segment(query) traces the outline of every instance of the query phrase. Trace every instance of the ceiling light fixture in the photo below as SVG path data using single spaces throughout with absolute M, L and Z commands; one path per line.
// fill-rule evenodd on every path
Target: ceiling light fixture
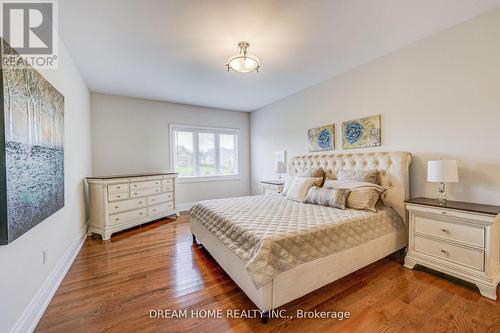
M 250 44 L 245 41 L 241 41 L 238 45 L 240 49 L 240 54 L 232 57 L 231 56 L 226 65 L 228 73 L 231 69 L 240 73 L 248 73 L 254 70 L 259 71 L 260 66 L 260 62 L 259 58 L 253 55 L 247 53 L 247 49 L 249 48 Z

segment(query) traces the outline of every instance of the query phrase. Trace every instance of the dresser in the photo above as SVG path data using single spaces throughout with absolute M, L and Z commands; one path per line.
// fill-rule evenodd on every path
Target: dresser
M 261 181 L 261 183 L 263 187 L 263 193 L 266 194 L 277 194 L 282 193 L 284 186 L 284 182 L 280 181 L 276 181 L 271 180 L 267 181 Z
M 100 177 L 86 177 L 88 186 L 90 213 L 90 221 L 89 234 L 100 234 L 103 240 L 109 240 L 113 233 L 145 223 L 173 215 L 178 215 L 175 202 L 176 173 L 157 173 L 153 174 L 127 175 Z
M 495 206 L 449 201 L 443 206 L 437 205 L 436 199 L 424 198 L 417 198 L 406 201 L 406 207 L 409 213 L 409 237 L 408 252 L 405 259 L 405 267 L 412 269 L 418 264 L 476 284 L 483 296 L 495 300 L 497 296 L 496 291 L 500 278 L 500 207 Z

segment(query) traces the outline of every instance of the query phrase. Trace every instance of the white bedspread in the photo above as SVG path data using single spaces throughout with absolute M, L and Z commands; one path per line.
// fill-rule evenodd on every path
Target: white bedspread
M 259 195 L 255 196 L 203 201 L 195 205 L 190 211 L 190 215 L 217 237 L 246 263 L 246 268 L 255 285 L 259 288 L 279 273 L 302 263 L 345 250 L 399 229 L 403 226 L 402 220 L 392 208 L 380 207 L 377 213 L 354 210 L 343 210 L 327 207 L 300 203 L 288 200 L 281 195 Z

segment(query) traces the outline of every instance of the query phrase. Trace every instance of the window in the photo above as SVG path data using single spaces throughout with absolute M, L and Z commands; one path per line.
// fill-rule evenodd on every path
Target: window
M 239 131 L 234 129 L 227 129 L 196 127 L 177 125 L 170 125 L 171 139 L 171 165 L 174 171 L 179 173 L 179 180 L 190 181 L 221 179 L 233 179 L 238 177 L 238 137 Z

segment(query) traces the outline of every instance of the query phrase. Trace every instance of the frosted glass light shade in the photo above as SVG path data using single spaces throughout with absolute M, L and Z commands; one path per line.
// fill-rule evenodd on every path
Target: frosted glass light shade
M 446 183 L 459 182 L 457 160 L 439 160 L 437 161 L 428 161 L 428 171 L 427 182 L 439 182 Z
M 286 166 L 284 162 L 282 161 L 276 161 L 275 164 L 275 173 L 279 174 L 283 174 L 287 172 L 286 170 Z
M 241 73 L 248 73 L 254 70 L 258 70 L 260 66 L 260 62 L 258 58 L 257 57 L 250 54 L 246 54 L 246 56 L 242 55 L 235 56 L 229 59 L 228 62 L 227 66 L 233 70 L 234 70 Z

